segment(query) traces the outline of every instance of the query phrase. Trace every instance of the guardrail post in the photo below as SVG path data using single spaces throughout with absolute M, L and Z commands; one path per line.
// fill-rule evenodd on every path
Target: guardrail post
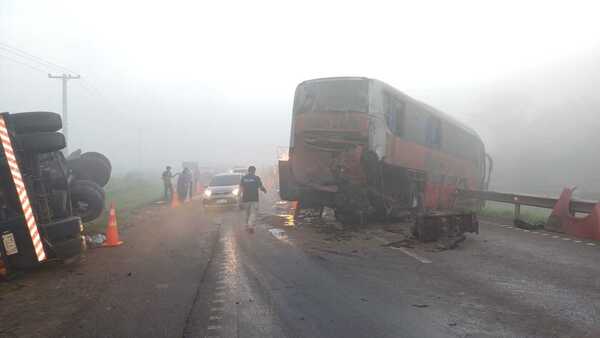
M 520 204 L 515 204 L 514 213 L 514 218 L 516 219 L 520 219 Z

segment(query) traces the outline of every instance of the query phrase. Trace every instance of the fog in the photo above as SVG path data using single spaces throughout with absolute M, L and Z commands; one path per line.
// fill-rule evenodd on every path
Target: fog
M 493 189 L 555 194 L 564 185 L 577 185 L 590 195 L 600 190 L 600 161 L 597 157 L 600 100 L 597 89 L 600 84 L 600 29 L 596 16 L 599 10 L 593 2 L 503 1 L 439 1 L 389 2 L 309 1 L 295 2 L 271 1 L 209 2 L 164 1 L 60 1 L 0 0 L 0 111 L 61 110 L 61 81 L 48 79 L 47 73 L 64 73 L 66 69 L 25 56 L 9 46 L 69 69 L 83 78 L 69 82 L 69 105 L 70 147 L 105 152 L 119 173 L 132 170 L 157 171 L 167 163 L 178 167 L 181 161 L 193 160 L 205 165 L 271 164 L 276 158 L 276 147 L 288 145 L 293 92 L 298 82 L 315 77 L 355 75 L 378 78 L 410 95 L 460 119 L 478 131 L 495 161 Z

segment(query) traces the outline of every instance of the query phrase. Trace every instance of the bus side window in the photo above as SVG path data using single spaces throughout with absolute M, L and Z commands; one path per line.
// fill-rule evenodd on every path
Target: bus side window
M 404 136 L 405 112 L 405 103 L 387 93 L 384 93 L 384 110 L 388 127 L 394 134 L 401 137 Z

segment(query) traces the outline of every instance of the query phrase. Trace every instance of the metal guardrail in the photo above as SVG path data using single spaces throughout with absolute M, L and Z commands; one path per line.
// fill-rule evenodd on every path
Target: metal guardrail
M 460 199 L 477 199 L 511 204 L 515 205 L 515 218 L 519 217 L 521 205 L 552 209 L 553 209 L 558 200 L 558 198 L 519 194 L 489 191 L 467 190 L 457 190 L 457 197 Z M 593 208 L 598 202 L 582 200 L 571 200 L 570 210 L 574 213 L 591 213 Z

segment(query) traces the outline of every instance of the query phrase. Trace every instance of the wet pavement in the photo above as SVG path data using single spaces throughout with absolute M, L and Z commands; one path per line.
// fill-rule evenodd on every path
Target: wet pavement
M 471 235 L 454 250 L 440 250 L 433 244 L 422 244 L 409 239 L 407 224 L 382 224 L 361 228 L 341 228 L 326 211 L 323 219 L 309 212 L 295 222 L 291 205 L 272 201 L 263 204 L 255 234 L 244 231 L 243 212 L 236 210 L 202 212 L 193 202 L 179 209 L 157 208 L 150 216 L 124 232 L 125 245 L 114 250 L 98 249 L 90 251 L 84 263 L 68 272 L 53 270 L 33 274 L 20 281 L 24 286 L 0 294 L 1 310 L 0 336 L 113 337 L 550 337 L 600 337 L 600 265 L 600 246 L 558 234 L 520 229 L 500 222 L 482 222 L 480 235 Z

